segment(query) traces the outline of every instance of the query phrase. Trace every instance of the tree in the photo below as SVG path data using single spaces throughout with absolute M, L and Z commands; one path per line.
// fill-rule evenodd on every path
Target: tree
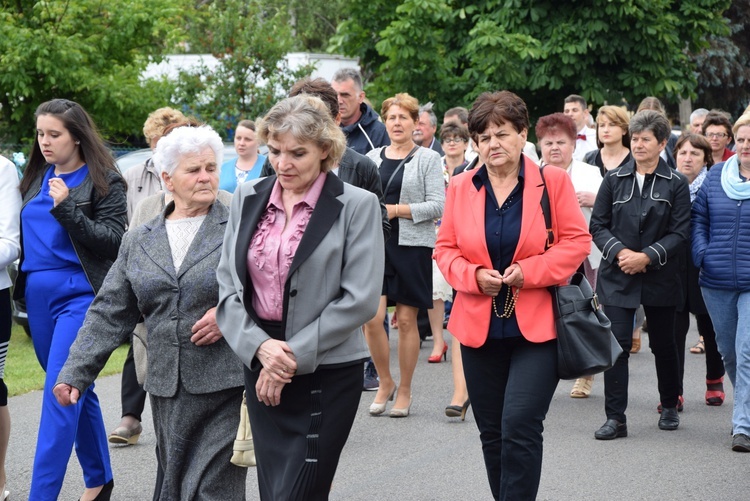
M 243 118 L 254 119 L 262 115 L 281 98 L 298 78 L 311 72 L 311 68 L 303 68 L 295 72 L 289 69 L 284 57 L 293 44 L 287 13 L 261 0 L 216 0 L 208 4 L 199 7 L 193 20 L 191 31 L 199 49 L 207 50 L 219 60 L 218 67 L 211 69 L 204 65 L 194 70 L 182 72 L 177 83 L 176 101 L 189 112 L 208 122 L 219 132 L 229 137 L 236 123 Z
M 377 100 L 402 91 L 410 92 L 421 100 L 432 100 L 442 109 L 459 104 L 468 105 L 480 93 L 487 90 L 510 89 L 547 106 L 545 113 L 561 108 L 562 97 L 571 93 L 581 94 L 593 103 L 619 102 L 624 98 L 633 103 L 650 94 L 676 100 L 679 95 L 695 95 L 696 78 L 695 67 L 688 56 L 706 46 L 705 36 L 727 33 L 726 21 L 720 15 L 731 3 L 727 0 L 583 0 L 567 2 L 506 0 L 502 2 L 482 0 L 468 4 L 452 0 L 406 0 L 396 3 L 379 0 L 350 0 L 349 19 L 340 25 L 331 49 L 360 57 L 373 78 L 368 90 Z
M 62 97 L 77 101 L 89 111 L 106 137 L 120 141 L 131 135 L 139 136 L 143 122 L 151 110 L 166 105 L 173 88 L 165 82 L 141 80 L 140 75 L 151 58 L 158 60 L 163 51 L 180 35 L 184 21 L 181 17 L 188 0 L 50 0 L 42 2 L 0 0 L 0 125 L 0 139 L 7 142 L 19 142 L 34 135 L 33 113 L 40 103 L 53 98 Z
M 750 0 L 734 0 L 725 14 L 731 31 L 728 36 L 709 36 L 709 47 L 694 56 L 693 60 L 698 73 L 697 104 L 707 108 L 718 108 L 728 111 L 735 117 L 740 115 L 750 103 Z

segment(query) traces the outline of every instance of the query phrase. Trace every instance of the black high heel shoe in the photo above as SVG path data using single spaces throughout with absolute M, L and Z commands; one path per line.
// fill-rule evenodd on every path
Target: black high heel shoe
M 468 398 L 465 403 L 461 406 L 454 405 L 450 405 L 445 408 L 445 415 L 448 417 L 460 417 L 464 422 L 466 413 L 470 405 L 470 401 Z
M 99 493 L 93 501 L 110 501 L 114 485 L 113 479 L 112 479 L 104 485 Z

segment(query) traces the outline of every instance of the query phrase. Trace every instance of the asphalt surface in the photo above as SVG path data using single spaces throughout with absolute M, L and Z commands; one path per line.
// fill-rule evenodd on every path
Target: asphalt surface
M 560 381 L 545 424 L 545 455 L 538 500 L 750 500 L 750 455 L 730 451 L 732 396 L 730 385 L 726 382 L 727 398 L 722 407 L 705 406 L 705 356 L 686 353 L 685 406 L 677 432 L 659 431 L 656 407 L 659 402 L 653 362 L 646 336 L 640 353 L 631 356 L 630 399 L 628 413 L 629 437 L 610 441 L 596 441 L 592 433 L 605 421 L 602 377 L 597 375 L 592 395 L 587 399 L 571 399 L 568 395 L 573 382 Z M 471 409 L 465 422 L 443 416 L 452 392 L 450 363 L 427 364 L 432 344 L 428 339 L 421 350 L 416 373 L 412 414 L 404 420 L 369 416 L 367 411 L 375 392 L 363 392 L 359 412 L 341 459 L 331 495 L 331 500 L 490 500 L 478 435 Z M 9 403 L 13 423 L 7 461 L 8 488 L 13 500 L 27 499 L 37 433 L 41 391 L 12 398 Z M 154 437 L 148 405 L 144 418 L 144 431 L 137 445 L 109 447 L 116 481 L 112 500 L 151 500 L 155 476 Z M 119 422 L 119 375 L 98 380 L 96 389 L 103 406 L 106 429 L 110 432 Z M 73 452 L 60 500 L 76 500 L 83 491 L 82 471 Z M 248 471 L 247 500 L 259 500 L 255 471 Z M 688 336 L 688 347 L 698 338 L 694 326 Z M 395 348 L 395 335 L 390 344 Z

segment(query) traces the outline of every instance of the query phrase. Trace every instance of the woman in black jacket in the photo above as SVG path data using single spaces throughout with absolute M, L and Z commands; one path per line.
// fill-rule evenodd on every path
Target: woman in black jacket
M 689 236 L 690 206 L 689 188 L 685 177 L 670 168 L 660 156 L 670 134 L 669 121 L 658 112 L 647 110 L 636 114 L 630 121 L 631 146 L 633 161 L 607 173 L 602 182 L 592 213 L 590 228 L 595 242 L 603 254 L 598 276 L 597 291 L 605 312 L 612 322 L 612 330 L 624 350 L 613 368 L 605 372 L 605 408 L 607 421 L 595 434 L 595 439 L 606 440 L 627 436 L 626 416 L 628 384 L 628 359 L 631 346 L 634 315 L 640 303 L 644 306 L 649 327 L 651 350 L 654 354 L 660 396 L 663 409 L 659 422 L 659 429 L 674 430 L 680 425 L 677 411 L 679 395 L 678 360 L 674 331 L 675 310 L 681 289 L 679 258 L 684 251 Z
M 41 416 L 29 498 L 36 500 L 53 500 L 58 498 L 74 443 L 84 473 L 85 489 L 81 500 L 109 499 L 113 485 L 113 476 L 108 454 L 107 437 L 98 400 L 92 386 L 80 398 L 81 405 L 64 408 L 57 403 L 52 390 L 88 308 L 116 257 L 127 222 L 126 186 L 90 117 L 79 104 L 65 99 L 55 99 L 38 106 L 36 113 L 36 137 L 20 189 L 23 200 L 21 215 L 21 236 L 22 248 L 19 274 L 14 294 L 20 298 L 25 294 L 30 326 L 36 355 L 46 373 Z

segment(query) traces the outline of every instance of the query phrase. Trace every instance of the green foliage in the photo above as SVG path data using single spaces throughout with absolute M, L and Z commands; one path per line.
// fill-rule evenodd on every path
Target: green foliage
M 105 136 L 116 139 L 139 133 L 145 116 L 154 109 L 167 103 L 172 88 L 164 82 L 140 82 L 140 75 L 151 57 L 158 60 L 163 51 L 173 43 L 181 33 L 183 8 L 191 3 L 187 0 L 51 0 L 39 2 L 0 0 L 0 129 L 4 141 L 16 142 L 34 135 L 33 113 L 40 103 L 56 97 L 64 97 L 81 103 L 92 115 Z
M 21 326 L 13 325 L 6 362 L 4 380 L 8 386 L 9 396 L 17 396 L 35 390 L 43 390 L 45 374 L 36 357 L 32 340 L 24 331 Z M 99 377 L 103 377 L 121 372 L 128 352 L 128 345 L 124 345 L 117 348 L 112 354 Z
M 693 60 L 697 70 L 698 88 L 698 98 L 695 103 L 696 107 L 719 108 L 727 111 L 737 118 L 750 103 L 750 0 L 734 0 L 725 14 L 731 30 L 727 36 L 712 35 L 708 39 L 709 47 L 694 55 Z
M 730 4 L 729 0 L 576 0 L 568 2 L 512 0 L 498 1 L 482 0 L 469 4 L 455 0 L 404 0 L 398 3 L 379 0 L 352 0 L 348 3 L 349 19 L 341 23 L 329 50 L 360 57 L 371 82 L 367 90 L 373 99 L 382 99 L 397 92 L 410 92 L 423 101 L 432 100 L 440 110 L 457 104 L 468 105 L 478 94 L 488 90 L 509 89 L 543 102 L 557 102 L 558 109 L 565 94 L 579 93 L 595 104 L 618 102 L 623 98 L 635 102 L 648 95 L 657 95 L 667 99 L 695 95 L 695 66 L 688 55 L 707 46 L 706 35 L 727 33 L 727 25 L 721 14 Z
M 211 69 L 205 65 L 193 70 L 180 72 L 175 100 L 189 113 L 196 115 L 210 124 L 219 132 L 226 134 L 240 120 L 246 118 L 254 119 L 264 114 L 275 102 L 284 97 L 287 91 L 296 80 L 311 72 L 311 67 L 292 72 L 283 57 L 292 47 L 291 29 L 285 12 L 276 8 L 261 0 L 217 0 L 198 9 L 191 30 L 203 50 L 207 50 L 219 60 L 218 67 Z

